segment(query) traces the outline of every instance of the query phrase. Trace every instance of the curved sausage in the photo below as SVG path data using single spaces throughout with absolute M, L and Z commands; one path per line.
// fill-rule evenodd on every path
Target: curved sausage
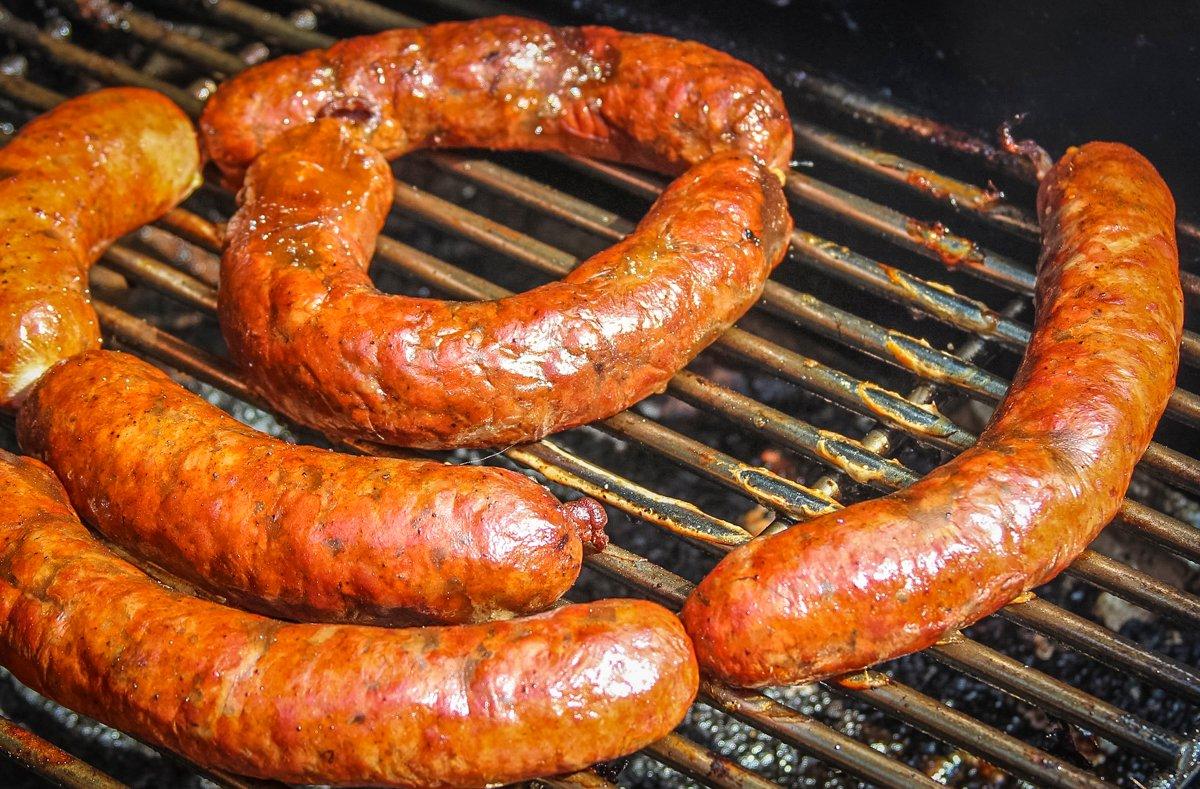
M 603 509 L 590 500 L 561 505 L 546 489 L 521 474 L 496 468 L 345 455 L 313 447 L 289 445 L 248 427 L 174 383 L 161 371 L 129 354 L 92 350 L 53 367 L 34 388 L 19 414 L 18 431 L 23 449 L 56 469 L 80 514 L 111 540 L 198 587 L 245 608 L 280 617 L 316 621 L 463 623 L 543 610 L 560 597 L 578 577 L 582 557 L 581 533 L 598 548 L 603 547 Z
M 187 597 L 160 585 L 104 548 L 78 521 L 54 476 L 40 462 L 0 452 L 0 487 L 6 494 L 0 513 L 0 660 L 20 681 L 72 709 L 212 768 L 288 782 L 412 786 L 483 786 L 570 771 L 635 750 L 668 733 L 681 720 L 697 690 L 698 674 L 693 651 L 676 617 L 646 601 L 612 600 L 568 607 L 520 620 L 463 626 L 392 630 L 355 625 L 288 624 Z
M 1053 578 L 1079 554 L 1116 513 L 1136 463 L 1148 445 L 1175 382 L 1183 315 L 1171 194 L 1153 167 L 1135 151 L 1119 144 L 1093 143 L 1068 152 L 1041 183 L 1037 204 L 1044 238 L 1037 283 L 1037 321 L 1026 355 L 1009 392 L 976 445 L 905 490 L 835 512 L 735 550 L 695 589 L 682 614 L 706 672 L 744 686 L 792 683 L 849 671 L 920 649 L 994 611 L 1022 592 Z
M 206 105 L 199 124 L 206 149 L 232 185 L 239 185 L 247 167 L 277 135 L 326 115 L 350 120 L 359 136 L 390 159 L 419 148 L 476 147 L 495 149 L 550 150 L 619 161 L 674 175 L 718 152 L 743 152 L 783 176 L 792 153 L 792 129 L 781 96 L 756 68 L 701 44 L 595 26 L 554 28 L 536 20 L 502 16 L 397 30 L 342 41 L 327 49 L 284 57 L 256 66 L 223 83 Z
M 700 44 L 598 28 L 553 28 L 531 20 L 502 17 L 382 33 L 257 66 L 221 86 L 200 121 L 208 151 L 233 183 L 251 166 L 226 241 L 220 296 L 222 329 L 232 355 L 255 390 L 292 420 L 331 434 L 428 449 L 521 443 L 614 414 L 655 391 L 755 303 L 768 275 L 786 251 L 791 225 L 781 187 L 764 166 L 781 177 L 791 152 L 791 129 L 780 96 L 757 70 Z M 583 263 L 562 281 L 498 301 L 463 303 L 385 296 L 374 289 L 365 271 L 395 188 L 385 160 L 418 148 L 454 146 L 558 150 L 625 161 L 674 174 L 686 169 L 629 238 Z
M 0 262 L 0 408 L 16 408 L 32 383 L 54 362 L 100 344 L 100 331 L 87 289 L 87 270 L 110 242 L 167 212 L 200 184 L 200 155 L 194 128 L 185 114 L 160 93 L 138 88 L 105 89 L 70 100 L 27 124 L 0 152 L 0 233 L 4 240 Z
M 231 352 L 258 393 L 293 420 L 330 434 L 426 448 L 503 445 L 521 442 L 606 417 L 665 387 L 666 381 L 755 303 L 768 275 L 784 254 L 791 225 L 778 181 L 749 159 L 720 153 L 691 169 L 667 190 L 631 236 L 584 262 L 562 280 L 496 301 L 460 303 L 379 293 L 366 274 L 372 251 L 390 204 L 393 180 L 385 160 L 333 119 L 323 119 L 278 138 L 251 167 L 242 192 L 242 207 L 229 224 L 219 295 L 221 328 Z

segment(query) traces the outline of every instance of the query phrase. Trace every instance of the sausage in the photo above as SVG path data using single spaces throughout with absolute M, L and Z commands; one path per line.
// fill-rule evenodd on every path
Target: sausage
M 292 783 L 452 787 L 505 783 L 574 770 L 636 750 L 669 732 L 680 722 L 697 690 L 698 672 L 691 646 L 676 617 L 657 604 L 635 600 L 613 600 L 570 606 L 524 619 L 469 625 L 391 630 L 366 626 L 286 623 L 185 596 L 154 581 L 104 547 L 79 523 L 54 475 L 38 461 L 0 452 L 0 487 L 6 494 L 0 513 L 0 661 L 22 682 L 64 705 L 211 768 Z
M 791 128 L 780 96 L 756 69 L 698 44 L 595 27 L 557 29 L 532 20 L 503 17 L 382 33 L 254 67 L 221 86 L 205 108 L 200 127 L 209 152 L 231 183 L 243 183 L 241 206 L 229 226 L 220 291 L 221 327 L 232 355 L 257 393 L 294 421 L 333 435 L 425 448 L 508 445 L 610 416 L 666 386 L 668 379 L 749 309 L 785 252 L 792 225 L 779 182 L 791 153 Z M 365 272 L 395 187 L 385 160 L 418 148 L 455 146 L 559 151 L 608 158 L 684 175 L 667 190 L 632 236 L 583 263 L 563 280 L 508 299 L 463 304 L 379 294 Z
M 52 368 L 32 390 L 18 418 L 18 436 L 24 450 L 55 468 L 78 511 L 110 540 L 199 588 L 239 606 L 277 617 L 325 622 L 412 623 L 463 623 L 546 609 L 570 587 L 581 569 L 583 535 L 595 548 L 603 548 L 604 509 L 591 499 L 562 505 L 542 486 L 517 472 L 482 466 L 449 466 L 437 462 L 353 456 L 278 441 L 246 426 L 174 383 L 158 369 L 129 354 L 97 350 L 81 354 Z
M 1077 557 L 1116 513 L 1137 461 L 1145 450 L 1172 391 L 1179 358 L 1183 310 L 1172 196 L 1152 165 L 1128 146 L 1093 142 L 1068 152 L 1039 185 L 1038 210 L 1043 236 L 1036 291 L 1037 315 L 1032 338 L 1011 388 L 976 445 L 905 490 L 835 512 L 733 550 L 696 588 L 681 614 L 705 672 L 745 687 L 800 682 L 853 670 L 927 647 L 1056 575 Z
M 67 101 L 26 125 L 0 152 L 0 233 L 5 239 L 0 266 L 0 409 L 16 409 L 31 384 L 54 362 L 100 344 L 100 332 L 87 290 L 87 270 L 111 241 L 164 214 L 200 184 L 200 154 L 194 128 L 185 114 L 160 93 L 138 88 L 105 89 Z
M 365 141 L 390 159 L 418 148 L 455 147 L 559 151 L 623 162 L 674 175 L 720 151 L 740 151 L 782 175 L 789 168 L 793 130 L 781 96 L 756 68 L 701 44 L 595 26 L 554 28 L 536 20 L 502 16 L 384 32 L 342 41 L 327 49 L 284 57 L 254 67 L 223 83 L 206 105 L 199 123 L 206 150 L 233 186 L 239 185 L 249 164 L 282 132 L 326 115 L 348 120 Z
M 427 448 L 516 444 L 611 415 L 666 387 L 666 381 L 755 303 L 768 275 L 784 254 L 791 225 L 779 182 L 747 157 L 721 153 L 690 169 L 667 190 L 631 236 L 578 266 L 564 279 L 500 300 L 464 303 L 381 294 L 366 274 L 374 243 L 388 211 L 394 181 L 385 160 L 334 119 L 322 119 L 280 137 L 251 167 L 242 192 L 242 206 L 229 224 L 219 294 L 221 328 L 232 355 L 258 393 L 291 419 L 331 435 Z

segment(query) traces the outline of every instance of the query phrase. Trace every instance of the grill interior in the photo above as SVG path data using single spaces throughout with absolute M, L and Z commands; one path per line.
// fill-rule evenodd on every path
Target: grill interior
M 787 91 L 797 131 L 796 159 L 787 186 L 798 230 L 760 305 L 656 397 L 600 424 L 494 453 L 453 452 L 450 461 L 503 463 L 535 473 L 563 496 L 591 495 L 608 505 L 614 545 L 590 559 L 573 597 L 642 595 L 676 608 L 715 559 L 762 528 L 779 529 L 842 505 L 902 487 L 971 443 L 1006 386 L 1029 335 L 1037 235 L 1029 167 L 983 141 L 808 72 Z M 1200 462 L 1186 453 L 1200 427 L 1200 337 L 1186 334 L 1179 386 L 1117 523 L 1061 578 L 930 651 L 834 681 L 758 694 L 705 682 L 698 703 L 681 729 L 631 761 L 545 782 L 551 785 L 676 785 L 685 780 L 716 786 L 1006 784 L 1022 781 L 1048 786 L 1183 785 L 1198 769 L 1200 706 L 1200 600 L 1194 562 L 1200 560 Z M 580 259 L 627 233 L 663 182 L 622 167 L 567 157 L 446 152 L 417 155 L 397 163 L 396 205 L 373 270 L 383 288 L 462 299 L 493 298 L 564 274 Z M 67 96 L 112 83 L 159 89 L 195 116 L 217 81 L 269 56 L 326 45 L 336 37 L 498 10 L 475 2 L 420 3 L 408 15 L 362 0 L 288 2 L 283 13 L 237 0 L 158 0 L 126 6 L 65 2 L 0 10 L 0 34 L 11 55 L 0 64 L 0 114 L 6 134 Z M 275 423 L 247 391 L 225 358 L 214 319 L 219 224 L 234 203 L 212 180 L 183 207 L 111 248 L 93 274 L 93 290 L 109 343 L 163 363 L 190 386 L 257 427 L 300 440 L 321 441 Z M 266 785 L 201 770 L 40 700 L 6 676 L 0 698 L 0 730 L 10 784 L 108 785 L 104 772 L 136 785 Z M 1195 268 L 1200 230 L 1180 222 L 1188 306 L 1200 296 Z M 10 422 L 0 434 L 13 446 Z

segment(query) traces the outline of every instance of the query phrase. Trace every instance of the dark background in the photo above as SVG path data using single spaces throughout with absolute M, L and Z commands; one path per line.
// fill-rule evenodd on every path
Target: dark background
M 1158 166 L 1177 195 L 1182 217 L 1197 218 L 1200 210 L 1200 2 L 1095 2 L 1032 0 L 903 3 L 862 0 L 658 0 L 626 3 L 591 0 L 534 0 L 523 4 L 564 21 L 602 21 L 630 29 L 648 29 L 695 38 L 732 51 L 761 66 L 786 93 L 790 72 L 810 65 L 815 73 L 837 75 L 943 121 L 991 136 L 999 122 L 1017 113 L 1029 112 L 1020 135 L 1032 137 L 1057 156 L 1068 145 L 1095 139 L 1119 140 L 1137 147 Z

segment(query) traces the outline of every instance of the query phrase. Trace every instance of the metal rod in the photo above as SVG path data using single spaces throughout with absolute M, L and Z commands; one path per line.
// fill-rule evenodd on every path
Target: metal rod
M 895 769 L 898 762 L 833 730 L 812 718 L 795 711 L 759 693 L 734 688 L 708 680 L 702 680 L 700 691 L 701 701 L 749 725 L 764 731 L 777 734 L 783 729 L 788 735 L 779 739 L 798 745 L 798 749 L 827 763 L 846 763 L 847 771 L 873 782 L 906 787 L 936 787 L 941 785 L 922 774 L 913 771 L 904 776 L 897 775 Z M 902 776 L 904 782 L 896 783 Z
M 1037 785 L 1075 789 L 1079 787 L 1110 788 L 1109 784 L 1092 775 L 1058 760 L 1047 761 L 1044 753 L 1016 739 L 1000 733 L 970 716 L 941 704 L 876 672 L 864 672 L 855 679 L 833 684 L 834 688 L 851 697 L 876 707 L 928 733 L 938 732 L 938 737 L 986 758 L 1006 770 Z
M 287 19 L 249 4 L 232 0 L 169 0 L 169 4 L 203 19 L 214 19 L 296 51 L 325 48 L 332 42 L 333 38 L 313 31 L 302 29 Z
M 537 779 L 531 784 L 549 787 L 553 789 L 617 789 L 617 785 L 600 776 L 592 770 L 587 770 L 568 775 Z
M 75 789 L 121 789 L 126 786 L 78 758 L 4 717 L 0 717 L 0 750 L 34 772 L 59 786 Z
M 107 83 L 139 86 L 161 91 L 192 116 L 199 113 L 202 104 L 186 91 L 147 76 L 128 66 L 90 51 L 53 37 L 31 24 L 15 17 L 6 9 L 0 6 L 0 32 L 28 46 L 40 49 L 62 64 L 86 72 Z
M 1118 744 L 1132 748 L 1161 762 L 1172 763 L 1180 756 L 1185 743 L 1184 738 L 1147 721 L 1129 714 L 1110 704 L 1036 670 L 1031 670 L 1022 663 L 960 635 L 954 635 L 929 649 L 929 653 L 937 660 L 974 677 L 1008 694 L 1039 706 L 1059 717 L 1077 724 Z
M 1031 595 L 1026 599 L 1016 601 L 1000 611 L 999 615 L 1023 627 L 1042 632 L 1049 626 L 1055 639 L 1080 652 L 1121 671 L 1128 671 L 1158 686 L 1178 694 L 1195 702 L 1200 701 L 1200 671 L 1179 661 L 1142 648 L 1135 643 L 1092 621 L 1052 605 Z M 1114 661 L 1113 656 L 1119 654 L 1121 659 Z
M 778 785 L 743 767 L 738 763 L 702 747 L 678 734 L 672 733 L 643 749 L 659 761 L 670 766 L 705 785 L 730 789 L 769 789 Z
M 1037 240 L 1039 233 L 1038 223 L 1031 213 L 1005 200 L 1002 194 L 993 188 L 984 189 L 938 172 L 903 157 L 802 121 L 793 121 L 794 138 L 801 148 L 860 171 L 902 186 L 1027 240 Z

